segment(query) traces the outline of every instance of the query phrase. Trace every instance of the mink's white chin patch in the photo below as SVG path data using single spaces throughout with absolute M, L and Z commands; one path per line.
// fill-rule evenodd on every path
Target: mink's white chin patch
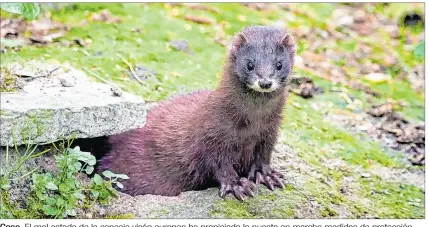
M 256 81 L 252 84 L 248 84 L 247 86 L 252 89 L 259 92 L 264 92 L 266 93 L 271 92 L 277 90 L 279 88 L 279 84 L 277 82 L 273 81 L 273 83 L 271 87 L 267 89 L 261 88 L 259 84 L 258 85 L 258 81 Z

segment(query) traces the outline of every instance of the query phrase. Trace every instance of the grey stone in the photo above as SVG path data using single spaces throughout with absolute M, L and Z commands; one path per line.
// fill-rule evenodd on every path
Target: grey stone
M 123 92 L 120 88 L 116 87 L 111 87 L 111 91 L 113 92 L 114 96 L 116 96 L 121 97 L 123 93 Z
M 146 121 L 146 106 L 141 97 L 125 92 L 120 96 L 113 94 L 111 85 L 93 82 L 89 81 L 84 73 L 69 67 L 61 67 L 53 75 L 42 75 L 37 71 L 38 76 L 32 76 L 27 70 L 25 75 L 34 78 L 25 85 L 21 92 L 15 93 L 1 93 L 0 131 L 0 146 L 20 145 L 26 143 L 47 143 L 72 137 L 77 138 L 86 138 L 110 135 L 120 133 L 132 129 L 143 127 Z M 64 87 L 62 80 L 74 81 L 74 87 Z
M 143 66 L 136 66 L 134 70 L 135 73 L 138 78 L 139 76 L 139 79 L 144 80 L 150 77 L 155 77 L 157 74 L 158 73 L 154 71 Z M 130 71 L 128 71 L 130 75 L 132 80 L 136 80 L 132 74 L 132 72 Z
M 105 209 L 100 205 L 96 205 L 88 211 L 92 216 L 99 217 L 122 214 L 133 214 L 135 218 L 211 218 L 211 213 L 215 202 L 220 199 L 217 193 L 219 189 L 215 188 L 211 188 L 203 191 L 194 191 L 184 192 L 177 196 L 172 197 L 153 195 L 143 195 L 134 197 L 123 193 L 119 193 L 119 198 L 112 201 L 110 203 Z M 80 217 L 82 214 L 78 214 Z
M 75 81 L 63 78 L 61 79 L 60 80 L 61 84 L 65 87 L 73 87 L 75 85 Z
M 169 45 L 173 47 L 175 49 L 192 55 L 193 53 L 194 52 L 190 50 L 188 42 L 185 40 L 173 40 L 169 42 Z

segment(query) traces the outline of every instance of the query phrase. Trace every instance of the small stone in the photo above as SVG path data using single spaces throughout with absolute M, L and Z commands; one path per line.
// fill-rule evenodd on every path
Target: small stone
M 99 211 L 98 210 L 100 216 L 104 216 L 106 213 L 106 209 L 102 208 L 100 208 Z
M 190 54 L 194 54 L 193 53 L 189 48 L 189 45 L 187 41 L 185 40 L 174 40 L 169 42 L 170 46 L 172 46 L 174 49 L 179 50 L 186 53 Z
M 365 76 L 365 79 L 373 83 L 380 83 L 385 82 L 389 80 L 390 80 L 390 76 L 387 75 L 382 73 L 370 73 Z M 378 69 L 377 67 L 376 69 Z
M 370 178 L 371 177 L 370 173 L 363 173 L 360 175 L 364 178 Z
M 123 92 L 120 88 L 116 87 L 111 87 L 111 91 L 112 91 L 114 96 L 121 97 Z
M 424 143 L 425 139 L 424 131 L 416 129 L 416 127 L 412 125 L 408 126 L 403 130 L 404 133 L 396 139 L 400 143 Z
M 139 66 L 137 65 L 134 70 L 134 71 L 136 75 L 139 79 L 144 80 L 150 77 L 155 77 L 157 74 L 158 73 L 154 71 L 145 67 L 146 66 Z M 130 77 L 131 75 L 132 80 L 136 80 L 132 74 L 131 70 L 130 72 L 129 70 Z
M 349 10 L 346 10 L 342 8 L 339 8 L 335 10 L 333 14 L 333 19 L 334 23 L 338 26 L 349 26 L 353 24 L 354 23 L 354 19 L 350 14 Z
M 71 87 L 75 86 L 76 82 L 74 80 L 62 78 L 60 80 L 62 86 L 67 87 Z

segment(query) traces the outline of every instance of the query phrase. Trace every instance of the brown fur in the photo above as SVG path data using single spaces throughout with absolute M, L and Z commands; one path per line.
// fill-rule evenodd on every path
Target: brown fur
M 234 186 L 241 177 L 247 177 L 252 168 L 256 166 L 260 168 L 264 165 L 268 166 L 282 119 L 282 110 L 285 104 L 286 94 L 283 87 L 270 93 L 261 93 L 251 90 L 241 83 L 236 75 L 233 65 L 233 56 L 229 55 L 227 59 L 223 74 L 219 87 L 213 91 L 201 91 L 175 98 L 161 103 L 148 113 L 147 122 L 145 127 L 109 137 L 108 140 L 111 150 L 101 161 L 97 171 L 101 172 L 108 169 L 116 173 L 127 174 L 131 179 L 123 181 L 124 187 L 123 191 L 132 195 L 152 194 L 174 196 L 184 191 L 198 190 L 228 182 Z

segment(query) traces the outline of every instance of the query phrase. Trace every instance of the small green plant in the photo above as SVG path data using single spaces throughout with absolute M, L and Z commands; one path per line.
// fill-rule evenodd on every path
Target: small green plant
M 107 204 L 109 200 L 109 198 L 113 196 L 113 197 L 117 196 L 116 191 L 113 187 L 113 185 L 115 185 L 119 188 L 123 188 L 123 185 L 117 180 L 119 179 L 123 179 L 125 180 L 130 178 L 126 175 L 122 174 L 116 174 L 110 171 L 107 170 L 102 173 L 102 175 L 109 180 L 106 181 L 99 175 L 96 173 L 91 181 L 90 188 L 94 197 L 95 198 L 102 204 Z
M 40 8 L 38 4 L 36 3 L 0 3 L 0 8 L 5 11 L 11 13 L 23 15 L 25 19 L 32 20 L 34 20 L 40 12 Z
M 55 175 L 51 173 L 37 174 L 32 175 L 33 182 L 31 188 L 34 198 L 33 205 L 33 209 L 43 213 L 47 217 L 63 218 L 76 215 L 76 209 L 78 205 L 78 201 L 84 202 L 87 200 L 93 200 L 92 204 L 97 201 L 103 204 L 108 204 L 110 198 L 117 196 L 116 191 L 111 185 L 115 184 L 119 187 L 123 186 L 116 180 L 121 179 L 128 179 L 127 175 L 119 174 L 115 174 L 110 171 L 106 171 L 102 173 L 108 180 L 106 182 L 100 175 L 95 174 L 89 185 L 84 186 L 80 184 L 77 178 L 78 174 L 82 172 L 88 174 L 92 174 L 96 160 L 92 153 L 80 151 L 79 147 L 72 148 L 65 148 L 66 152 L 55 157 L 58 171 Z
M 60 154 L 55 157 L 56 161 L 56 166 L 58 171 L 55 175 L 51 173 L 33 174 L 32 181 L 31 190 L 36 201 L 32 203 L 36 211 L 37 210 L 43 212 L 44 215 L 57 218 L 61 217 L 64 218 L 68 216 L 75 216 L 77 203 L 80 200 L 84 200 L 85 196 L 83 193 L 86 189 L 82 187 L 77 179 L 77 174 L 83 171 L 88 174 L 92 173 L 96 162 L 95 157 L 88 152 L 81 152 L 78 146 L 72 149 L 67 147 L 65 154 Z
M 95 203 L 108 204 L 111 198 L 117 196 L 117 191 L 113 186 L 120 188 L 124 186 L 117 180 L 121 179 L 125 180 L 130 178 L 123 174 L 116 174 L 110 171 L 104 171 L 102 174 L 105 179 L 96 173 L 89 184 L 81 184 L 78 179 L 80 174 L 92 174 L 96 163 L 96 159 L 91 153 L 81 151 L 79 147 L 70 148 L 71 141 L 59 143 L 59 146 L 53 144 L 58 153 L 54 154 L 55 159 L 56 171 L 41 173 L 35 173 L 38 169 L 38 167 L 16 178 L 12 178 L 21 168 L 24 163 L 29 160 L 41 156 L 52 149 L 49 149 L 35 154 L 37 145 L 31 146 L 27 146 L 27 151 L 21 156 L 16 164 L 8 170 L 4 168 L 0 168 L 1 207 L 0 212 L 0 218 L 65 218 L 69 216 L 76 216 L 76 208 L 87 205 L 91 206 Z M 20 179 L 30 178 L 31 174 L 30 194 L 25 204 L 21 204 L 15 201 L 10 200 L 10 195 L 9 191 L 12 181 Z M 6 154 L 6 165 L 8 162 L 9 150 L 7 147 Z M 18 152 L 18 147 L 14 148 Z
M 20 171 L 23 165 L 28 161 L 36 158 L 41 156 L 49 151 L 49 149 L 37 152 L 37 145 L 31 145 L 27 144 L 25 151 L 20 152 L 17 146 L 13 149 L 17 159 L 16 163 L 12 164 L 10 158 L 11 160 L 11 154 L 8 146 L 5 149 L 5 153 L 4 160 L 2 160 L 2 164 L 0 167 L 0 189 L 1 193 L 0 204 L 0 218 L 14 218 L 18 217 L 23 218 L 34 218 L 33 214 L 29 212 L 25 212 L 25 210 L 20 208 L 19 204 L 15 202 L 10 200 L 10 195 L 9 190 L 11 187 L 12 182 L 22 180 L 28 177 L 39 169 L 39 167 L 36 167 L 29 171 L 20 175 L 21 176 L 16 176 Z

